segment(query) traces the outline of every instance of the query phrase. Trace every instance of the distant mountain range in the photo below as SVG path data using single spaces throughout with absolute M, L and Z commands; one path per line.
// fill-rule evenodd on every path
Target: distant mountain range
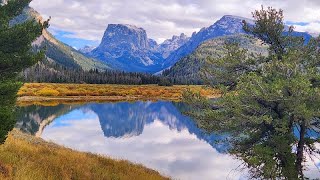
M 188 55 L 194 51 L 195 51 L 197 47 L 206 41 L 212 39 L 223 36 L 244 33 L 242 21 L 245 20 L 249 23 L 251 24 L 255 23 L 252 20 L 236 16 L 233 16 L 228 15 L 224 16 L 219 20 L 211 26 L 206 28 L 202 28 L 198 33 L 194 33 L 188 42 L 186 43 L 170 55 L 166 60 L 163 66 L 163 68 L 167 68 L 173 65 L 177 62 L 182 58 Z
M 92 57 L 99 59 L 111 65 L 112 68 L 128 71 L 135 71 L 153 73 L 159 72 L 172 66 L 182 58 L 190 54 L 200 45 L 207 40 L 222 36 L 243 33 L 242 22 L 245 18 L 233 16 L 225 16 L 208 28 L 202 28 L 199 33 L 194 33 L 191 38 L 182 33 L 180 36 L 173 36 L 172 39 L 169 39 L 158 45 L 154 40 L 148 38 L 145 30 L 132 25 L 114 24 L 109 24 L 105 32 L 100 45 L 96 49 L 86 54 Z M 246 19 L 249 23 L 253 20 Z
M 222 37 L 233 35 L 245 35 L 242 22 L 244 20 L 253 25 L 255 21 L 245 18 L 236 16 L 226 15 L 211 26 L 202 29 L 197 33 L 193 33 L 192 37 L 188 37 L 182 33 L 180 36 L 173 36 L 172 39 L 169 39 L 158 45 L 154 40 L 148 38 L 145 30 L 132 25 L 114 24 L 109 25 L 99 46 L 90 52 L 85 52 L 89 56 L 103 61 L 110 65 L 112 68 L 132 72 L 141 72 L 156 73 L 160 74 L 163 70 L 168 69 L 175 65 L 173 73 L 179 68 L 184 68 L 179 70 L 181 72 L 191 68 L 199 68 L 197 67 L 182 67 L 180 61 L 185 60 L 187 56 L 190 62 L 199 60 L 197 59 L 191 60 L 193 52 L 197 51 L 197 48 L 208 41 Z M 308 41 L 312 36 L 307 33 L 298 32 L 294 32 L 294 36 L 302 36 Z M 235 36 L 232 38 L 243 37 L 241 36 Z M 246 38 L 254 38 L 248 36 Z M 186 64 L 191 65 L 190 63 L 184 63 Z
M 222 37 L 233 36 L 233 38 L 242 37 L 237 35 L 245 35 L 242 25 L 242 21 L 245 20 L 251 24 L 255 23 L 252 20 L 236 16 L 226 15 L 209 27 L 203 28 L 198 32 L 193 33 L 192 37 L 187 37 L 184 33 L 178 36 L 174 36 L 159 45 L 155 40 L 148 38 L 147 32 L 142 28 L 126 24 L 109 24 L 98 47 L 85 47 L 77 50 L 59 41 L 46 30 L 44 30 L 43 35 L 35 42 L 35 46 L 40 47 L 47 47 L 46 55 L 48 61 L 70 68 L 80 68 L 85 70 L 96 69 L 104 70 L 105 69 L 111 69 L 129 72 L 143 72 L 155 74 L 159 74 L 167 69 L 173 68 L 172 73 L 178 72 L 185 75 L 188 69 L 190 73 L 190 68 L 196 69 L 200 66 L 188 67 L 198 63 L 199 57 L 192 53 L 199 52 L 198 48 L 204 48 L 201 45 Z M 25 9 L 23 14 L 12 20 L 12 23 L 19 23 L 31 18 L 42 19 L 40 15 L 30 7 Z M 297 36 L 302 36 L 308 41 L 312 36 L 307 33 L 299 32 L 293 32 Z M 211 48 L 218 48 L 215 46 L 208 46 Z M 253 38 L 249 36 L 245 38 Z M 184 62 L 188 59 L 188 63 Z M 187 66 L 182 66 L 183 63 Z M 204 54 L 199 56 L 204 56 Z
M 179 36 L 174 36 L 163 43 L 158 45 L 156 41 L 149 39 L 145 30 L 141 28 L 132 25 L 122 24 L 109 24 L 105 32 L 100 45 L 96 48 L 89 52 L 84 52 L 89 56 L 94 58 L 99 59 L 106 63 L 111 65 L 112 68 L 131 72 L 143 72 L 154 73 L 158 71 L 162 70 L 162 65 L 165 61 L 165 60 L 172 52 L 176 50 L 188 41 L 189 39 L 186 35 L 182 34 Z M 86 47 L 82 52 L 86 51 Z

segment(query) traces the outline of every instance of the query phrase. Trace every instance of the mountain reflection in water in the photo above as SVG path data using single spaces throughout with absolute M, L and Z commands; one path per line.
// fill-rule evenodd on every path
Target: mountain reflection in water
M 126 102 L 98 104 L 74 105 L 61 105 L 53 107 L 34 106 L 24 107 L 20 107 L 20 115 L 16 127 L 27 133 L 40 136 L 45 139 L 76 150 L 101 154 L 109 156 L 113 158 L 125 159 L 159 171 L 163 174 L 174 178 L 183 179 L 248 179 L 246 170 L 240 169 L 241 161 L 227 153 L 229 144 L 225 141 L 228 135 L 214 134 L 207 134 L 196 126 L 195 122 L 190 118 L 182 114 L 181 111 L 186 108 L 182 103 L 163 102 L 138 102 L 130 103 Z M 309 174 L 314 174 L 316 170 L 311 170 Z

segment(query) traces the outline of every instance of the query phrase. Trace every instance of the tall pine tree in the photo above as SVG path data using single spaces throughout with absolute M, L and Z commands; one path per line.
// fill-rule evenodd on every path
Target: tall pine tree
M 17 16 L 21 14 L 24 8 L 30 4 L 31 0 L 10 0 L 8 1 L 2 1 L 0 8 L 0 108 L 0 143 L 3 143 L 6 138 L 7 134 L 13 127 L 15 123 L 15 118 L 14 114 L 15 108 L 16 94 L 22 83 L 17 82 L 17 76 L 23 69 L 33 65 L 39 60 L 43 58 L 43 53 L 39 52 L 32 52 L 32 42 L 42 34 L 43 29 L 48 26 L 48 22 L 43 23 L 32 20 L 16 25 L 11 25 L 10 21 Z
M 283 22 L 283 11 L 270 8 L 262 9 L 253 13 L 255 25 L 251 26 L 244 22 L 244 28 L 247 32 L 260 39 L 270 47 L 269 56 L 262 61 L 257 59 L 260 63 L 257 70 L 253 71 L 249 70 L 232 79 L 236 85 L 233 91 L 226 91 L 222 97 L 216 101 L 207 101 L 195 95 L 188 94 L 189 102 L 193 103 L 197 109 L 192 113 L 197 117 L 200 126 L 210 131 L 220 131 L 229 133 L 231 146 L 230 152 L 242 160 L 250 171 L 253 178 L 264 179 L 305 179 L 303 165 L 307 157 L 313 158 L 320 155 L 315 147 L 315 143 L 320 141 L 320 91 L 319 86 L 320 74 L 319 70 L 320 60 L 320 54 L 319 50 L 320 38 L 311 39 L 306 45 L 303 38 L 291 36 L 292 28 L 287 31 Z M 230 56 L 223 59 L 224 64 L 220 69 L 224 70 L 229 63 L 234 67 L 243 63 L 243 59 L 234 59 L 242 56 Z

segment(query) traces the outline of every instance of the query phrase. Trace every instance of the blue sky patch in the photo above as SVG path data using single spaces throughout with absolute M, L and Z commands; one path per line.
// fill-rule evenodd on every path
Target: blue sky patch
M 70 32 L 62 31 L 58 30 L 54 30 L 50 29 L 49 31 L 53 34 L 55 38 L 56 38 L 60 41 L 68 45 L 77 49 L 79 49 L 87 45 L 90 46 L 97 46 L 99 45 L 99 41 L 88 40 L 77 38 L 68 37 L 74 35 L 74 33 Z
M 90 112 L 84 112 L 84 111 L 80 109 L 75 109 L 77 110 L 71 111 L 71 112 L 61 116 L 54 120 L 52 124 L 49 126 L 54 127 L 66 127 L 70 126 L 72 121 L 79 121 L 91 119 L 96 119 L 97 117 L 98 116 L 94 113 Z
M 286 24 L 289 25 L 293 25 L 306 26 L 310 24 L 307 22 L 298 22 L 286 21 Z

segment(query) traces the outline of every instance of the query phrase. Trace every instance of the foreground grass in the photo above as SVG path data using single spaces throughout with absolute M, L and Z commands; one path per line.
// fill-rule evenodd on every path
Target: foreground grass
M 75 101 L 123 101 L 146 100 L 172 100 L 174 101 L 181 100 L 183 92 L 187 90 L 200 93 L 203 96 L 214 98 L 220 96 L 220 92 L 217 90 L 203 86 L 174 86 L 168 87 L 153 85 L 103 85 L 81 84 L 65 84 L 43 83 L 26 83 L 18 92 L 19 99 L 19 103 L 34 101 L 54 101 L 54 100 L 62 102 Z
M 146 168 L 140 165 L 135 165 L 126 161 L 118 161 L 96 155 L 85 153 L 76 152 L 42 140 L 28 135 L 26 135 L 17 130 L 13 130 L 10 134 L 5 144 L 0 146 L 0 179 L 35 180 L 76 179 L 99 179 L 103 180 L 124 179 L 154 180 L 161 179 L 169 179 L 164 177 L 163 177 L 157 172 Z

